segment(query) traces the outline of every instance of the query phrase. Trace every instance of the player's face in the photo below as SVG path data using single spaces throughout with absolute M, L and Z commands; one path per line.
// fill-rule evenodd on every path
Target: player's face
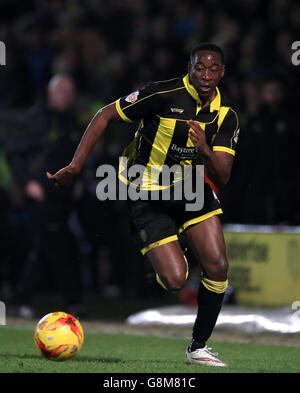
M 206 100 L 213 96 L 216 87 L 219 83 L 224 74 L 225 68 L 221 61 L 220 55 L 218 53 L 211 51 L 198 51 L 195 55 L 192 61 L 189 65 L 189 71 L 190 81 L 197 91 L 200 98 Z

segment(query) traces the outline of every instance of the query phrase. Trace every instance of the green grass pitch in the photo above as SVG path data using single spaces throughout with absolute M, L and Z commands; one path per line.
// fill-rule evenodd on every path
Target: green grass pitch
M 85 332 L 85 341 L 81 350 L 74 358 L 63 362 L 56 362 L 47 360 L 42 357 L 35 346 L 33 339 L 33 329 L 0 326 L 0 373 L 7 373 L 225 373 L 300 373 L 300 348 L 274 345 L 229 343 L 223 342 L 209 342 L 208 344 L 216 351 L 220 353 L 220 358 L 228 364 L 227 368 L 210 367 L 185 364 L 185 351 L 189 341 L 181 338 L 166 338 L 110 334 Z

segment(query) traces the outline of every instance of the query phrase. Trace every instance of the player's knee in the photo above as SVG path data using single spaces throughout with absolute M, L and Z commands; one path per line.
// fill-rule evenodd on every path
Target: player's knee
M 178 292 L 184 287 L 186 280 L 186 274 L 174 274 L 163 277 L 164 276 L 160 276 L 160 278 L 166 289 L 170 292 Z
M 226 256 L 218 256 L 220 257 L 211 260 L 207 265 L 205 269 L 207 275 L 211 280 L 218 281 L 227 281 L 228 263 Z
M 167 284 L 168 291 L 176 293 L 177 292 L 178 292 L 184 287 L 185 283 L 185 278 L 177 278 L 170 280 Z

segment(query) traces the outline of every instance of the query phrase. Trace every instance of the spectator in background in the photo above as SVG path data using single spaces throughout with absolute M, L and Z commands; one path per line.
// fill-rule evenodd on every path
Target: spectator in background
M 12 304 L 18 314 L 29 317 L 33 317 L 33 311 L 30 304 L 33 296 L 37 294 L 41 286 L 53 282 L 57 291 L 63 295 L 65 309 L 74 315 L 78 315 L 83 312 L 81 293 L 81 285 L 78 255 L 76 249 L 76 243 L 68 225 L 68 219 L 73 207 L 72 190 L 58 191 L 47 183 L 45 175 L 46 168 L 59 168 L 66 159 L 70 158 L 74 148 L 80 136 L 72 110 L 76 95 L 73 79 L 65 75 L 55 75 L 48 84 L 46 102 L 38 105 L 30 110 L 24 122 L 24 129 L 17 133 L 7 145 L 7 157 L 16 181 L 22 188 L 26 196 L 32 219 L 33 242 L 30 257 L 24 268 L 24 273 L 15 291 Z
M 260 92 L 261 100 L 260 106 L 252 105 L 251 95 L 258 92 L 255 84 L 245 86 L 248 98 L 247 103 L 249 110 L 247 120 L 247 138 L 241 139 L 241 145 L 242 153 L 239 162 L 239 171 L 244 174 L 244 182 L 238 185 L 239 189 L 236 194 L 243 213 L 238 218 L 239 222 L 251 224 L 265 224 L 272 225 L 287 224 L 292 218 L 293 212 L 290 203 L 292 186 L 295 176 L 295 168 L 292 164 L 293 155 L 285 154 L 291 150 L 291 119 L 282 82 L 279 77 L 275 75 L 263 81 Z M 255 104 L 259 104 L 259 97 Z

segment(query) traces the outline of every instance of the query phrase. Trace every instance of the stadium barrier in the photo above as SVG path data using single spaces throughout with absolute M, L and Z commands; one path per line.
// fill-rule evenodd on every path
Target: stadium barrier
M 234 290 L 236 303 L 240 305 L 263 306 L 273 307 L 284 306 L 290 306 L 296 301 L 300 300 L 300 227 L 283 227 L 240 225 L 224 225 L 224 233 L 227 249 L 227 254 L 229 262 L 229 283 Z

